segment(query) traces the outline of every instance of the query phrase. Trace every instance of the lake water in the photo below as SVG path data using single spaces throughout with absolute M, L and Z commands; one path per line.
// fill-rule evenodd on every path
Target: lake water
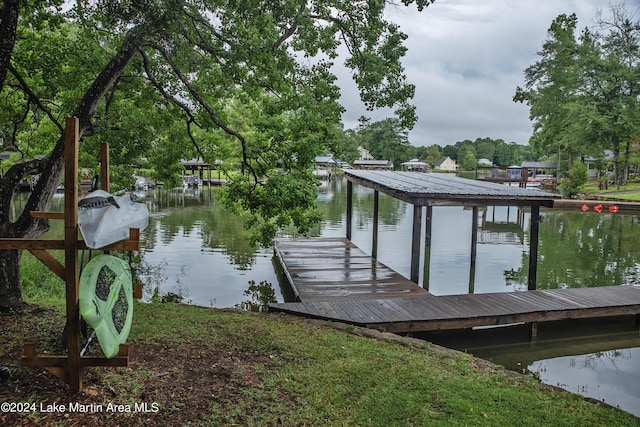
M 156 286 L 161 294 L 176 293 L 192 304 L 215 307 L 232 307 L 249 299 L 244 293 L 251 281 L 272 283 L 279 301 L 283 301 L 288 289 L 281 289 L 274 267 L 273 249 L 253 247 L 247 243 L 243 221 L 217 204 L 215 198 L 216 189 L 205 188 L 197 191 L 149 191 L 143 198 L 151 213 L 149 226 L 142 234 L 142 259 L 147 268 L 145 298 L 149 298 Z M 424 334 L 424 338 L 492 361 L 517 371 L 531 370 L 545 382 L 619 407 L 640 417 L 640 335 L 632 317 L 609 320 L 560 322 L 540 325 L 537 341 L 530 342 L 525 328 L 517 327 L 447 333 Z M 429 291 L 437 295 L 527 290 L 529 213 L 513 207 L 479 209 L 476 270 L 470 271 L 471 226 L 472 210 L 459 207 L 434 207 L 433 212 L 432 245 L 428 279 Z M 538 289 L 618 285 L 640 285 L 640 216 L 622 214 L 542 211 L 545 218 L 540 226 Z M 378 260 L 405 276 L 409 276 L 412 215 L 412 206 L 380 194 Z M 312 234 L 316 236 L 345 236 L 346 182 L 338 178 L 320 188 L 318 202 L 324 220 Z M 373 190 L 354 186 L 353 242 L 370 254 L 373 205 Z

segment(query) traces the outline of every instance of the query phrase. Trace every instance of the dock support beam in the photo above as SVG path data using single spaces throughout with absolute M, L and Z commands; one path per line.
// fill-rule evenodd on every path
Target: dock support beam
M 433 209 L 431 205 L 426 205 L 425 232 L 424 255 L 423 280 L 423 287 L 425 290 L 429 290 L 430 276 L 430 262 L 432 234 L 432 221 Z
M 353 199 L 353 183 L 348 180 L 347 183 L 347 194 L 346 217 L 346 238 L 350 241 L 352 238 L 352 223 L 353 203 L 352 205 Z
M 379 193 L 376 189 L 374 192 L 373 218 L 372 231 L 372 257 L 376 260 L 378 256 L 377 254 L 378 244 L 378 233 L 379 211 Z
M 470 261 L 469 284 L 469 293 L 472 294 L 474 293 L 475 285 L 476 261 L 477 251 L 477 240 L 478 218 L 478 207 L 473 205 L 472 210 L 472 219 L 471 242 Z M 494 209 L 495 212 L 495 206 Z
M 539 234 L 540 212 L 540 206 L 531 206 L 530 244 L 530 248 L 529 252 L 530 256 L 529 260 L 528 277 L 528 290 L 535 290 L 537 286 L 536 284 L 537 280 L 537 264 L 538 252 Z
M 411 258 L 410 280 L 416 283 L 419 283 L 419 276 L 420 256 L 421 250 L 420 246 L 421 240 L 422 206 L 414 205 L 413 208 L 413 228 L 412 235 Z

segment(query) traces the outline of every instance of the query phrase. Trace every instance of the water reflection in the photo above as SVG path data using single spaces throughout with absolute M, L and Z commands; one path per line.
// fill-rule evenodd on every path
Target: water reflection
M 547 214 L 540 228 L 541 241 L 538 280 L 540 289 L 550 289 L 570 287 L 591 287 L 628 284 L 635 285 L 640 283 L 639 271 L 640 261 L 640 228 L 639 224 L 640 216 L 604 213 L 603 214 L 575 212 L 555 213 Z
M 271 262 L 272 249 L 259 249 L 247 243 L 243 220 L 218 205 L 215 198 L 216 188 L 205 188 L 195 190 L 157 190 L 138 194 L 152 212 L 149 226 L 143 233 L 143 254 L 147 262 L 159 265 L 167 261 L 168 289 L 178 284 L 190 292 L 189 298 L 195 305 L 233 306 L 243 300 L 243 292 L 250 280 L 278 283 Z M 451 206 L 433 208 L 431 259 L 426 269 L 422 259 L 422 282 L 427 271 L 430 291 L 436 295 L 468 293 L 470 287 L 477 293 L 526 290 L 529 258 L 529 213 L 514 207 L 491 207 L 479 209 L 475 271 L 470 275 L 472 209 Z M 540 237 L 537 287 L 541 289 L 640 284 L 640 216 L 621 214 L 546 211 L 540 227 Z M 378 259 L 406 277 L 410 272 L 410 243 L 413 211 L 411 205 L 381 194 L 379 201 L 379 232 Z M 324 221 L 311 233 L 316 236 L 345 236 L 346 180 L 335 179 L 319 188 L 318 206 Z M 371 252 L 372 238 L 373 190 L 355 186 L 353 242 L 366 252 Z M 12 210 L 21 212 L 26 194 L 14 199 Z M 54 199 L 54 210 L 62 209 L 62 197 Z M 214 272 L 223 275 L 213 279 Z
M 149 208 L 151 215 L 148 228 L 142 232 L 144 261 L 149 264 L 163 266 L 166 282 L 158 284 L 160 293 L 172 292 L 183 294 L 185 300 L 197 305 L 220 307 L 233 307 L 246 299 L 244 292 L 252 280 L 258 283 L 265 280 L 273 284 L 276 289 L 277 297 L 282 300 L 271 260 L 272 254 L 271 249 L 260 249 L 248 243 L 247 235 L 242 218 L 231 214 L 215 201 L 216 188 L 206 188 L 190 190 L 162 190 L 150 191 L 143 200 Z
M 265 280 L 273 284 L 280 302 L 288 290 L 279 288 L 271 249 L 256 248 L 247 243 L 243 220 L 218 205 L 215 198 L 216 188 L 196 191 L 157 190 L 139 194 L 151 212 L 149 226 L 142 234 L 142 254 L 146 263 L 163 270 L 164 279 L 155 281 L 161 293 L 182 293 L 187 301 L 202 306 L 231 307 L 247 299 L 244 293 L 251 281 L 259 283 Z M 444 344 L 464 350 L 516 370 L 537 369 L 541 378 L 552 385 L 565 384 L 572 391 L 605 391 L 597 399 L 616 404 L 631 412 L 640 408 L 640 337 L 632 322 L 622 327 L 624 337 L 614 330 L 598 333 L 599 323 L 582 324 L 570 335 L 538 340 L 533 346 L 526 340 L 527 334 L 516 327 L 509 330 L 463 332 L 461 342 Z M 620 214 L 546 211 L 540 227 L 538 289 L 640 284 L 640 216 Z M 526 290 L 530 217 L 528 212 L 514 208 L 490 208 L 478 210 L 477 257 L 473 291 L 477 293 Z M 428 271 L 430 291 L 437 295 L 469 292 L 472 210 L 459 207 L 435 207 L 433 211 L 432 246 Z M 380 195 L 378 259 L 404 276 L 409 276 L 412 217 L 412 207 L 396 199 Z M 323 222 L 312 232 L 316 236 L 345 236 L 346 182 L 337 178 L 319 190 L 318 206 L 323 215 Z M 353 242 L 370 254 L 372 239 L 373 190 L 355 186 Z M 510 334 L 506 343 L 488 344 L 487 335 Z M 12 209 L 18 214 L 25 201 L 23 196 L 14 199 Z M 54 210 L 62 210 L 62 198 L 54 200 Z M 544 335 L 545 324 L 540 324 L 540 334 Z M 556 322 L 549 329 L 560 330 Z M 63 224 L 58 221 L 51 224 L 56 227 Z M 586 366 L 591 374 L 583 373 Z
M 526 325 L 503 328 L 481 329 L 450 332 L 432 332 L 419 334 L 420 338 L 451 348 L 466 352 L 521 373 L 532 372 L 545 383 L 613 405 L 640 417 L 640 338 L 634 316 L 623 316 L 607 319 L 585 319 L 539 324 L 539 336 L 533 342 L 529 338 Z
M 539 325 L 541 337 L 534 343 L 529 342 L 527 329 L 517 327 L 480 331 L 465 331 L 460 334 L 445 333 L 445 338 L 428 335 L 427 339 L 483 357 L 514 370 L 525 372 L 543 366 L 539 374 L 541 380 L 608 403 L 640 416 L 640 352 L 640 336 L 632 318 L 607 320 L 597 319 L 597 323 L 575 322 Z M 454 206 L 433 208 L 432 243 L 428 268 L 423 264 L 420 271 L 428 271 L 430 292 L 438 295 L 467 293 L 471 287 L 475 293 L 518 291 L 527 290 L 530 212 L 511 207 L 491 207 L 479 209 L 475 272 L 470 273 L 473 210 Z M 539 231 L 538 289 L 548 289 L 640 284 L 640 228 L 638 215 L 606 214 L 546 210 Z M 412 207 L 389 197 L 380 195 L 380 227 L 378 259 L 408 278 L 410 270 L 410 250 Z M 373 191 L 355 186 L 353 242 L 369 254 L 372 238 Z M 319 200 L 330 221 L 324 223 L 320 234 L 327 236 L 345 236 L 343 220 L 346 207 L 343 201 L 339 208 Z M 346 190 L 339 184 L 335 185 L 332 203 L 346 200 Z M 504 343 L 493 343 L 488 339 L 503 335 L 508 337 Z M 567 357 L 574 368 L 565 368 Z M 456 343 L 452 336 L 465 337 Z M 581 371 L 590 368 L 589 376 Z
M 473 210 L 457 206 L 443 206 L 433 208 L 432 229 L 432 242 L 430 254 L 428 285 L 430 292 L 438 295 L 467 293 L 471 286 L 476 293 L 527 290 L 530 212 L 513 207 L 480 207 L 478 211 L 478 225 L 475 273 L 470 275 L 472 238 L 471 233 Z M 556 289 L 570 287 L 593 287 L 617 285 L 640 285 L 640 216 L 616 213 L 574 212 L 543 210 L 544 220 L 540 225 L 537 289 Z M 412 206 L 381 194 L 380 199 L 380 229 L 378 255 L 379 260 L 408 277 L 410 272 L 410 250 Z M 356 186 L 354 198 L 354 227 L 352 240 L 366 252 L 370 252 L 372 238 L 373 190 Z M 337 184 L 332 203 L 319 202 L 327 219 L 320 234 L 330 236 L 344 236 L 344 224 L 336 218 L 344 218 L 345 207 L 342 201 L 338 207 L 338 200 L 346 200 L 346 191 Z M 421 272 L 426 269 L 422 259 Z M 419 280 L 424 283 L 424 274 Z M 469 283 L 472 276 L 475 283 Z
M 637 362 L 640 358 L 640 347 L 617 350 L 611 350 L 595 353 L 555 358 L 537 361 L 528 366 L 529 370 L 539 377 L 545 383 L 555 385 L 569 391 L 613 405 L 640 417 L 640 373 L 637 368 Z
M 166 260 L 169 283 L 180 282 L 191 293 L 189 297 L 193 303 L 203 305 L 232 306 L 244 300 L 242 293 L 250 280 L 278 282 L 271 264 L 272 249 L 259 249 L 247 243 L 243 220 L 217 204 L 215 196 L 216 188 L 205 188 L 195 190 L 159 190 L 139 193 L 140 199 L 146 203 L 151 213 L 150 225 L 143 233 L 143 254 L 148 263 L 161 265 Z M 540 238 L 537 288 L 541 289 L 640 284 L 640 216 L 621 214 L 546 211 L 540 227 Z M 529 223 L 529 213 L 514 207 L 479 208 L 476 258 L 473 291 L 478 293 L 525 290 L 527 286 Z M 468 293 L 470 285 L 470 268 L 472 209 L 451 206 L 433 208 L 432 244 L 428 269 L 422 262 L 421 271 L 428 271 L 430 291 L 436 295 Z M 411 205 L 381 194 L 379 201 L 379 234 L 378 259 L 407 277 L 410 272 L 410 243 L 413 211 Z M 335 179 L 319 188 L 318 206 L 324 221 L 311 233 L 316 236 L 345 236 L 346 180 Z M 373 190 L 355 186 L 353 242 L 366 252 L 371 252 L 372 238 Z M 12 210 L 19 214 L 27 195 L 21 195 L 12 202 Z M 62 209 L 62 197 L 54 199 L 53 211 Z

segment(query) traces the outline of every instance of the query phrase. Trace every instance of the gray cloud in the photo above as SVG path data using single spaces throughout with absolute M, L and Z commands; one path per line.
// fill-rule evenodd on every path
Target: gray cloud
M 437 144 L 443 146 L 463 140 L 488 137 L 527 145 L 532 130 L 527 107 L 512 100 L 516 87 L 524 84 L 523 70 L 538 59 L 537 54 L 547 37 L 547 30 L 557 15 L 577 13 L 579 30 L 592 25 L 598 7 L 607 13 L 608 5 L 600 0 L 486 0 L 479 2 L 468 0 L 437 0 L 420 14 L 415 8 L 391 7 L 387 9 L 387 17 L 398 25 L 409 37 L 406 43 L 408 50 L 403 62 L 409 81 L 417 87 L 413 102 L 417 109 L 418 122 L 410 133 L 410 142 L 417 146 Z M 356 128 L 358 117 L 364 115 L 378 121 L 391 116 L 390 110 L 367 112 L 359 101 L 356 89 L 345 70 L 338 68 L 343 96 L 342 101 L 347 110 L 343 116 L 346 128 Z M 627 7 L 633 11 L 640 5 L 637 0 L 627 0 Z

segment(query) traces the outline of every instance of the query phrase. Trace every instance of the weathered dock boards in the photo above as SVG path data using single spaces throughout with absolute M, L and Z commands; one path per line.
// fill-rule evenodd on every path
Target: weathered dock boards
M 314 239 L 310 240 L 283 240 L 276 242 L 276 253 L 300 302 L 271 304 L 271 310 L 293 313 L 310 317 L 343 322 L 393 332 L 406 332 L 468 328 L 478 326 L 502 325 L 521 322 L 530 323 L 571 319 L 605 317 L 640 313 L 640 286 L 618 286 L 591 288 L 525 291 L 521 292 L 434 296 L 368 256 L 346 239 Z
M 320 239 L 284 239 L 276 241 L 274 251 L 283 264 L 283 269 L 297 298 L 301 301 L 343 299 L 364 299 L 398 297 L 429 294 L 423 288 L 369 256 L 348 240 L 343 238 L 324 238 Z

